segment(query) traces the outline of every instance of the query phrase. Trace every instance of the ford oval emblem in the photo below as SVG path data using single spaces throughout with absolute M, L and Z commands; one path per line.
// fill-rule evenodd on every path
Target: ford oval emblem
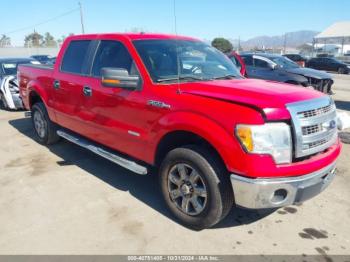
M 336 128 L 336 121 L 334 120 L 329 121 L 331 122 L 325 123 L 323 124 L 323 128 L 327 129 L 325 130 L 330 130 Z
M 337 121 L 333 120 L 329 122 L 329 128 L 332 129 L 336 127 L 336 122 Z

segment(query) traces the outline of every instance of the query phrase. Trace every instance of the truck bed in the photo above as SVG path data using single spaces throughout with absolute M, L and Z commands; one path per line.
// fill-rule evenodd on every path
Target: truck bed
M 23 102 L 26 109 L 30 109 L 29 100 L 29 95 L 31 87 L 33 84 L 42 88 L 47 88 L 48 83 L 52 83 L 53 79 L 54 70 L 53 66 L 49 65 L 34 65 L 27 64 L 23 65 L 19 65 L 18 69 L 19 83 L 21 92 L 21 97 Z

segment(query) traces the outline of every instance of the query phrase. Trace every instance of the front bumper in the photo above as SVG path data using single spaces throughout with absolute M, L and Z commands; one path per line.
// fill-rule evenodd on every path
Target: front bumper
M 276 208 L 302 202 L 315 196 L 326 189 L 333 179 L 336 173 L 335 162 L 315 172 L 301 176 L 284 178 L 263 178 L 253 179 L 232 174 L 230 178 L 234 193 L 235 203 L 239 206 L 251 209 Z

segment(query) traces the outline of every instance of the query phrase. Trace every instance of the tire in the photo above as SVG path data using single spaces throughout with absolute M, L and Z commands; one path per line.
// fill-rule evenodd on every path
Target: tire
M 0 94 L 0 109 L 7 110 L 8 110 L 8 106 L 5 98 L 4 97 L 3 93 L 1 91 Z
M 341 74 L 345 74 L 345 69 L 341 67 L 339 68 L 338 69 L 338 73 Z
M 60 137 L 57 134 L 57 125 L 51 121 L 49 117 L 46 109 L 44 104 L 41 102 L 37 102 L 39 103 L 35 103 L 32 107 L 32 121 L 33 127 L 35 131 L 37 139 L 40 143 L 44 145 L 48 145 L 53 144 L 59 141 Z
M 172 150 L 167 154 L 160 167 L 159 171 L 159 175 L 161 190 L 167 206 L 181 224 L 192 229 L 199 230 L 211 227 L 221 221 L 229 212 L 234 204 L 233 193 L 231 184 L 228 173 L 220 159 L 217 159 L 216 155 L 201 147 L 194 145 L 189 145 Z M 180 174 L 186 172 L 187 181 L 182 179 Z M 193 184 L 194 180 L 190 181 L 192 177 L 198 177 Z

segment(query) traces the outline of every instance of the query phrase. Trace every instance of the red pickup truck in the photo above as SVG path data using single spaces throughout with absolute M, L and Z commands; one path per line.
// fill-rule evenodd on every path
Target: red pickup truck
M 319 92 L 274 82 L 243 78 L 233 64 L 224 54 L 196 39 L 178 36 L 149 34 L 95 34 L 68 37 L 64 43 L 53 67 L 29 65 L 20 65 L 18 74 L 20 93 L 26 108 L 31 111 L 33 125 L 39 141 L 43 144 L 52 144 L 62 137 L 141 175 L 146 175 L 151 170 L 157 170 L 163 196 L 168 207 L 179 221 L 188 227 L 199 229 L 210 227 L 222 220 L 234 205 L 252 209 L 275 208 L 304 201 L 316 195 L 328 186 L 335 175 L 335 163 L 341 149 L 336 126 L 336 108 L 331 98 Z

